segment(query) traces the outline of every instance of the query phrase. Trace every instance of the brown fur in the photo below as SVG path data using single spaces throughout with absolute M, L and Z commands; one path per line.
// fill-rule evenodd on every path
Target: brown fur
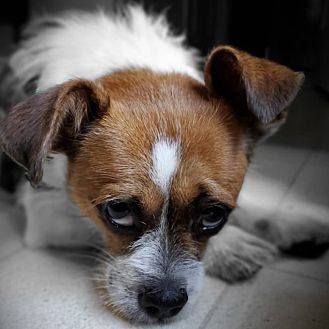
M 188 231 L 189 219 L 187 215 L 183 216 L 190 203 L 202 192 L 206 192 L 214 198 L 233 207 L 241 186 L 247 163 L 243 147 L 244 136 L 241 127 L 231 112 L 230 107 L 223 102 L 220 104 L 207 94 L 205 87 L 189 78 L 181 75 L 158 75 L 145 71 L 133 71 L 117 74 L 104 78 L 100 82 L 110 94 L 111 104 L 107 113 L 85 137 L 78 154 L 69 164 L 69 179 L 74 200 L 87 215 L 102 225 L 95 205 L 113 197 L 138 199 L 144 211 L 143 221 L 147 224 L 145 229 L 150 229 L 159 223 L 159 218 L 164 196 L 150 178 L 150 172 L 152 167 L 151 154 L 152 146 L 159 135 L 181 140 L 182 150 L 182 162 L 176 174 L 169 204 L 174 205 L 175 213 L 170 220 L 184 227 L 183 232 Z M 124 239 L 109 231 L 110 250 L 122 251 L 122 246 L 127 247 L 133 237 Z M 143 86 L 138 85 L 142 79 Z
M 284 108 L 286 108 L 296 95 L 302 84 L 304 79 L 304 74 L 300 72 L 295 72 L 284 66 L 270 61 L 266 59 L 257 58 L 246 53 L 228 46 L 222 46 L 214 49 L 209 56 L 205 68 L 205 80 L 208 87 L 212 92 L 228 99 L 240 112 L 245 113 L 246 109 L 264 124 L 266 124 L 274 120 Z
M 81 80 L 71 81 L 34 96 L 16 106 L 6 119 L 0 122 L 0 144 L 5 151 L 28 171 L 32 183 L 37 184 L 42 178 L 42 164 L 49 151 L 62 152 L 69 156 L 69 181 L 72 197 L 84 214 L 96 222 L 106 234 L 108 246 L 112 254 L 121 254 L 126 252 L 129 245 L 137 236 L 120 235 L 109 228 L 101 217 L 97 205 L 112 198 L 133 198 L 137 200 L 143 212 L 144 231 L 154 228 L 158 224 L 164 200 L 162 193 L 150 178 L 152 146 L 158 136 L 181 141 L 181 161 L 174 178 L 169 201 L 169 222 L 173 235 L 179 235 L 181 241 L 195 256 L 200 257 L 205 247 L 207 238 L 196 239 L 190 231 L 191 205 L 202 194 L 212 200 L 234 207 L 241 187 L 248 163 L 247 156 L 249 152 L 246 141 L 261 125 L 265 130 L 267 123 L 274 120 L 295 95 L 302 81 L 302 76 L 284 67 L 265 60 L 261 60 L 229 47 L 216 48 L 209 57 L 205 69 L 206 86 L 186 76 L 178 74 L 156 74 L 146 70 L 136 70 L 119 72 L 93 82 Z
M 52 88 L 48 91 L 36 94 L 15 106 L 7 117 L 1 121 L 0 138 L 0 144 L 2 148 L 9 156 L 26 170 L 29 178 L 33 185 L 37 185 L 42 179 L 42 169 L 43 163 L 50 149 L 54 151 L 64 152 L 70 155 L 75 148 L 74 141 L 83 128 L 96 114 L 92 112 L 91 103 L 97 101 L 98 112 L 107 105 L 107 101 L 101 91 L 93 82 L 81 80 L 77 80 L 58 86 Z

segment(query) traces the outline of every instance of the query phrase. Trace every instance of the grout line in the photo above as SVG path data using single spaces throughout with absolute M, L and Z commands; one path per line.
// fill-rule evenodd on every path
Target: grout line
M 229 291 L 229 286 L 226 286 L 223 290 L 221 294 L 216 298 L 203 320 L 198 329 L 205 329 L 207 325 L 207 324 L 213 317 L 215 313 L 217 308 L 221 301 L 227 293 L 228 289 Z
M 245 313 L 247 307 L 248 307 L 250 298 L 252 298 L 252 293 L 257 283 L 257 277 L 255 277 L 246 281 L 232 284 L 228 284 L 220 295 L 215 301 L 208 312 L 198 329 L 213 329 L 207 325 L 212 322 L 215 314 L 220 306 L 222 315 L 222 318 L 226 324 L 228 320 L 230 324 L 230 329 L 235 329 L 240 328 L 241 324 L 241 319 Z M 232 314 L 232 302 L 233 302 L 235 310 L 234 313 L 234 317 Z M 237 298 L 237 290 L 239 293 L 239 298 Z M 232 291 L 234 296 L 232 299 Z M 238 309 L 236 308 L 238 305 Z
M 289 186 L 283 194 L 278 203 L 279 204 L 281 204 L 288 194 L 292 189 L 297 180 L 300 176 L 302 171 L 303 170 L 310 159 L 313 152 L 310 148 L 305 158 L 302 162 L 300 166 L 297 170 L 293 177 Z
M 272 207 L 273 210 L 268 214 L 268 218 L 274 218 L 277 213 L 280 208 L 280 204 L 282 204 L 292 189 L 295 183 L 300 176 L 300 175 L 302 171 L 305 167 L 311 156 L 313 152 L 311 149 L 309 149 L 304 159 L 302 160 L 300 165 L 294 174 L 289 186 L 284 190 L 281 196 L 275 206 Z
M 270 266 L 267 266 L 263 268 L 271 271 L 283 273 L 288 274 L 293 276 L 302 278 L 318 282 L 324 283 L 328 285 L 329 285 L 329 280 L 326 280 L 322 278 L 318 278 L 308 275 L 300 273 L 297 273 L 292 271 L 274 267 Z

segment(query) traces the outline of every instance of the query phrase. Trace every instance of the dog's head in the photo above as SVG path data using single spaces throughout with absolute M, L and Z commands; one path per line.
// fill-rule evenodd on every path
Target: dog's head
M 235 205 L 245 174 L 250 154 L 255 143 L 273 130 L 282 121 L 283 111 L 296 95 L 303 81 L 303 74 L 294 72 L 287 68 L 264 59 L 259 59 L 230 47 L 218 47 L 209 55 L 205 67 L 205 85 L 187 76 L 176 74 L 157 74 L 147 70 L 134 70 L 118 72 L 95 81 L 73 80 L 33 96 L 16 106 L 0 124 L 0 145 L 9 156 L 25 168 L 32 184 L 37 185 L 42 178 L 42 166 L 48 152 L 61 152 L 68 156 L 68 179 L 72 197 L 82 213 L 98 224 L 106 237 L 109 257 L 103 273 L 103 281 L 106 291 L 106 302 L 117 312 L 128 318 L 145 322 L 176 315 L 200 288 L 203 271 L 200 261 L 209 238 L 220 231 Z

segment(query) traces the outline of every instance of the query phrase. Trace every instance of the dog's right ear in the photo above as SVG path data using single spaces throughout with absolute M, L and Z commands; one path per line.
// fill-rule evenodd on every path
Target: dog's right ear
M 17 163 L 25 169 L 32 186 L 36 186 L 41 181 L 43 172 L 43 163 L 49 151 L 66 153 L 68 156 L 72 155 L 77 146 L 80 137 L 86 130 L 91 123 L 101 117 L 107 109 L 109 105 L 109 99 L 102 87 L 93 82 L 84 80 L 73 80 L 68 82 L 54 87 L 46 91 L 38 93 L 15 106 L 8 115 L 4 119 L 0 121 L 0 148 Z
M 205 82 L 210 93 L 227 98 L 238 112 L 238 115 L 249 116 L 263 125 L 267 125 L 277 118 L 284 109 L 293 101 L 302 85 L 304 80 L 304 74 L 301 72 L 295 72 L 287 67 L 263 58 L 259 58 L 229 46 L 222 46 L 214 49 L 210 54 L 205 65 Z

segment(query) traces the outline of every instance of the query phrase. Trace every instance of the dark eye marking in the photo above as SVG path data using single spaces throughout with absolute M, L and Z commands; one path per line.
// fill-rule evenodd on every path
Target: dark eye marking
M 231 213 L 231 209 L 224 205 L 219 203 L 217 204 L 211 205 L 206 208 L 202 210 L 198 218 L 194 222 L 192 226 L 195 234 L 200 235 L 210 235 L 215 234 L 221 230 L 226 223 L 228 219 L 228 215 Z
M 113 199 L 97 206 L 97 207 L 104 222 L 114 231 L 123 234 L 131 234 L 133 235 L 139 233 L 143 224 L 139 219 L 141 214 L 140 208 L 138 204 L 135 200 L 127 199 Z
M 196 236 L 200 236 L 213 235 L 219 232 L 223 227 L 226 223 L 229 215 L 232 210 L 233 209 L 223 203 L 209 199 L 210 198 L 203 194 L 197 198 L 193 202 L 191 208 L 190 214 L 191 222 L 191 229 L 192 233 Z

